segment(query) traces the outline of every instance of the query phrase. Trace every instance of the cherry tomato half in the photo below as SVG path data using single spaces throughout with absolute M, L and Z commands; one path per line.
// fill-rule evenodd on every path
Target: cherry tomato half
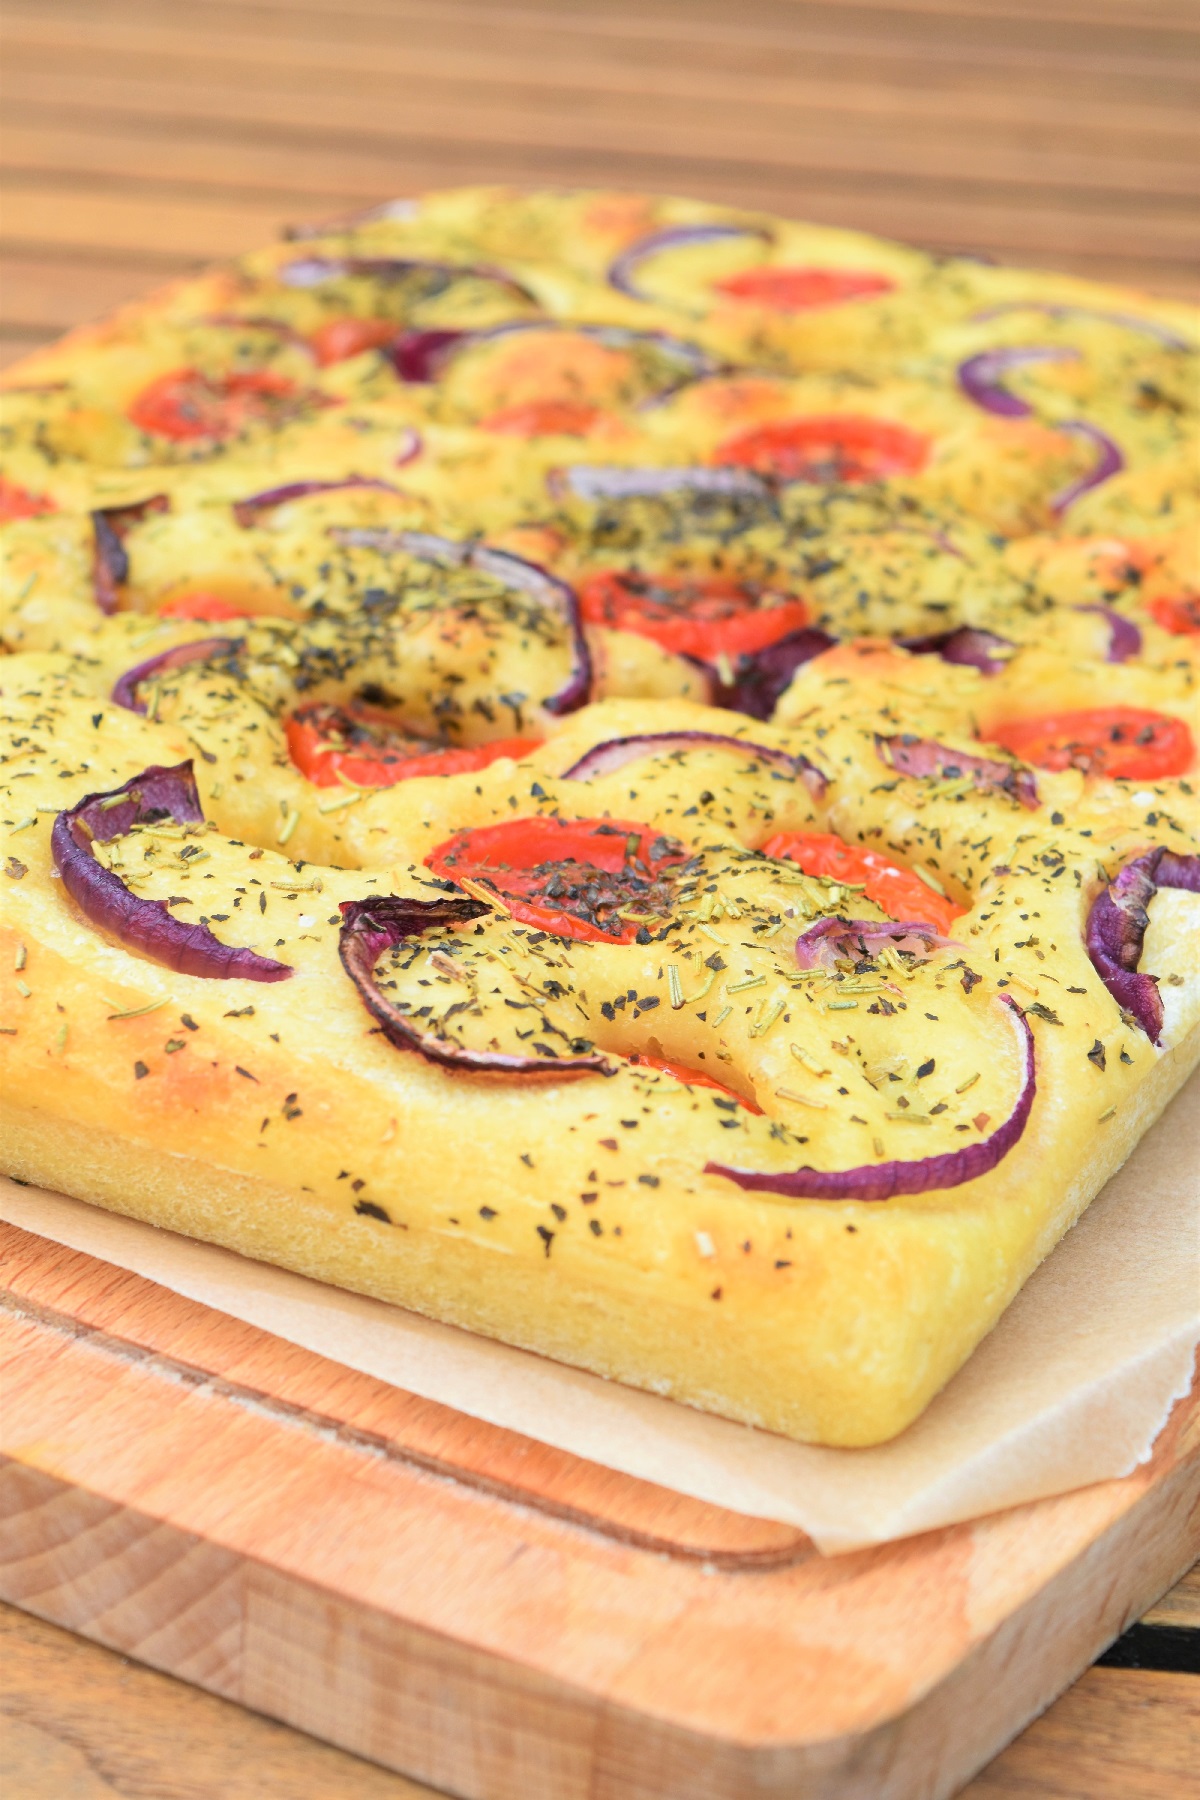
M 893 291 L 896 283 L 888 277 L 874 272 L 814 267 L 795 267 L 768 265 L 742 271 L 713 283 L 716 291 L 732 299 L 784 312 L 820 309 Z
M 584 403 L 565 400 L 545 400 L 528 402 L 501 409 L 480 422 L 484 430 L 526 438 L 551 434 L 585 436 L 603 417 L 599 409 Z
M 769 422 L 740 432 L 720 445 L 714 460 L 719 464 L 743 466 L 767 478 L 824 483 L 859 483 L 918 473 L 927 463 L 932 443 L 927 436 L 892 421 L 847 414 L 795 418 Z
M 382 347 L 398 337 L 403 327 L 395 321 L 348 316 L 327 321 L 309 336 L 308 342 L 319 366 L 326 367 L 348 359 L 368 350 Z
M 945 936 L 964 909 L 933 892 L 917 875 L 876 851 L 847 842 L 833 833 L 780 833 L 764 845 L 765 855 L 795 861 L 805 873 L 863 886 L 866 897 L 895 921 L 921 921 L 932 925 Z
M 1177 597 L 1159 597 L 1148 602 L 1148 612 L 1162 628 L 1175 635 L 1200 635 L 1200 593 Z
M 472 773 L 505 756 L 517 758 L 538 746 L 539 739 L 513 737 L 471 747 L 449 747 L 405 736 L 387 715 L 360 705 L 346 709 L 319 701 L 299 708 L 286 722 L 285 728 L 290 756 L 296 767 L 317 787 L 335 787 L 343 783 L 363 787 L 385 787 L 413 777 Z
M 722 654 L 730 656 L 752 653 L 780 640 L 807 623 L 808 609 L 802 600 L 790 598 L 765 606 L 760 589 L 725 577 L 670 573 L 647 575 L 634 571 L 604 570 L 589 577 L 580 587 L 580 606 L 585 622 L 646 636 L 670 652 L 712 661 Z
M 734 1100 L 752 1113 L 761 1116 L 761 1109 L 755 1103 L 711 1076 L 682 1064 L 642 1053 L 634 1053 L 626 1059 L 632 1064 L 651 1068 L 668 1074 L 688 1086 L 697 1086 L 714 1090 Z
M 141 431 L 179 441 L 232 438 L 253 424 L 279 420 L 295 410 L 301 395 L 292 381 L 269 371 L 252 371 L 213 376 L 187 367 L 160 376 L 141 391 L 128 408 L 128 417 Z
M 0 521 L 10 521 L 49 515 L 58 510 L 54 502 L 47 496 L 34 493 L 0 475 Z
M 426 865 L 445 879 L 481 881 L 498 891 L 516 919 L 559 936 L 591 942 L 632 942 L 643 928 L 660 926 L 669 918 L 673 899 L 670 871 L 688 860 L 681 845 L 643 824 L 609 819 L 567 820 L 540 815 L 460 832 L 426 856 Z
M 1033 766 L 1056 771 L 1074 767 L 1089 775 L 1111 778 L 1154 781 L 1184 774 L 1193 764 L 1196 749 L 1187 724 L 1176 717 L 1141 708 L 1118 706 L 1056 713 L 1002 722 L 989 728 L 989 738 Z

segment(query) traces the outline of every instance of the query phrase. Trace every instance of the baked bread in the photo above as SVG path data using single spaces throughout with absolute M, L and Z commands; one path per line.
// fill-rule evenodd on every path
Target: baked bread
M 870 1445 L 903 1430 L 954 1372 L 1200 1060 L 1200 776 L 1188 323 L 1170 304 L 684 201 L 467 190 L 351 222 L 180 284 L 12 370 L 4 422 L 0 835 L 4 1166 L 13 1174 L 795 1438 Z

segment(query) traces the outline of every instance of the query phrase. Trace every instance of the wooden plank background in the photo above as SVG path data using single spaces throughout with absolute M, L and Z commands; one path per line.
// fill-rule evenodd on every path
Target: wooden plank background
M 682 191 L 890 233 L 916 242 L 1079 271 L 1176 294 L 1196 291 L 1199 12 L 1191 0 L 244 0 L 241 0 L 5 0 L 1 352 L 8 359 L 171 274 L 268 239 L 287 221 L 324 215 L 432 185 L 483 180 L 621 185 Z
M 1191 0 L 492 0 L 5 0 L 4 15 L 0 357 L 5 362 L 169 276 L 270 239 L 288 222 L 328 215 L 427 187 L 479 180 L 670 189 L 890 234 L 935 248 L 967 250 L 1184 295 L 1198 292 L 1199 12 Z M 425 1790 L 10 1610 L 0 1608 L 0 1784 L 23 1800 L 258 1800 L 418 1800 Z M 1151 1667 L 1096 1667 L 967 1790 L 971 1800 L 1178 1800 L 1193 1778 L 1200 1725 L 1200 1657 L 1200 1578 L 1193 1574 L 1116 1655 Z

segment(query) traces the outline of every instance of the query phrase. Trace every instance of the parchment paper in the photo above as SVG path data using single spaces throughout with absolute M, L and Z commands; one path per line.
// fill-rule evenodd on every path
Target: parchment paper
M 1200 1329 L 1200 1071 L 1081 1220 L 1025 1287 L 988 1339 L 919 1420 L 892 1443 L 865 1451 L 804 1446 L 632 1390 L 399 1310 L 54 1194 L 0 1179 L 0 1217 L 54 1241 L 91 1254 L 365 1373 L 623 1472 L 739 1512 L 797 1525 L 826 1555 L 883 1542 L 1128 1473 L 1146 1458 L 1175 1401 L 1188 1392 Z

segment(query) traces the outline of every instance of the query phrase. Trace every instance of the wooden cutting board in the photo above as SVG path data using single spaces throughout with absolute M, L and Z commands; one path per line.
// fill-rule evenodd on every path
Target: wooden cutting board
M 1177 1407 L 1148 1464 L 1131 1477 L 883 1548 L 825 1560 L 792 1528 L 738 1516 L 617 1474 L 386 1386 L 103 1263 L 0 1225 L 0 1594 L 23 1608 L 334 1743 L 472 1800 L 905 1800 L 949 1795 L 1072 1680 L 1200 1552 L 1200 1405 L 1195 1394 Z

